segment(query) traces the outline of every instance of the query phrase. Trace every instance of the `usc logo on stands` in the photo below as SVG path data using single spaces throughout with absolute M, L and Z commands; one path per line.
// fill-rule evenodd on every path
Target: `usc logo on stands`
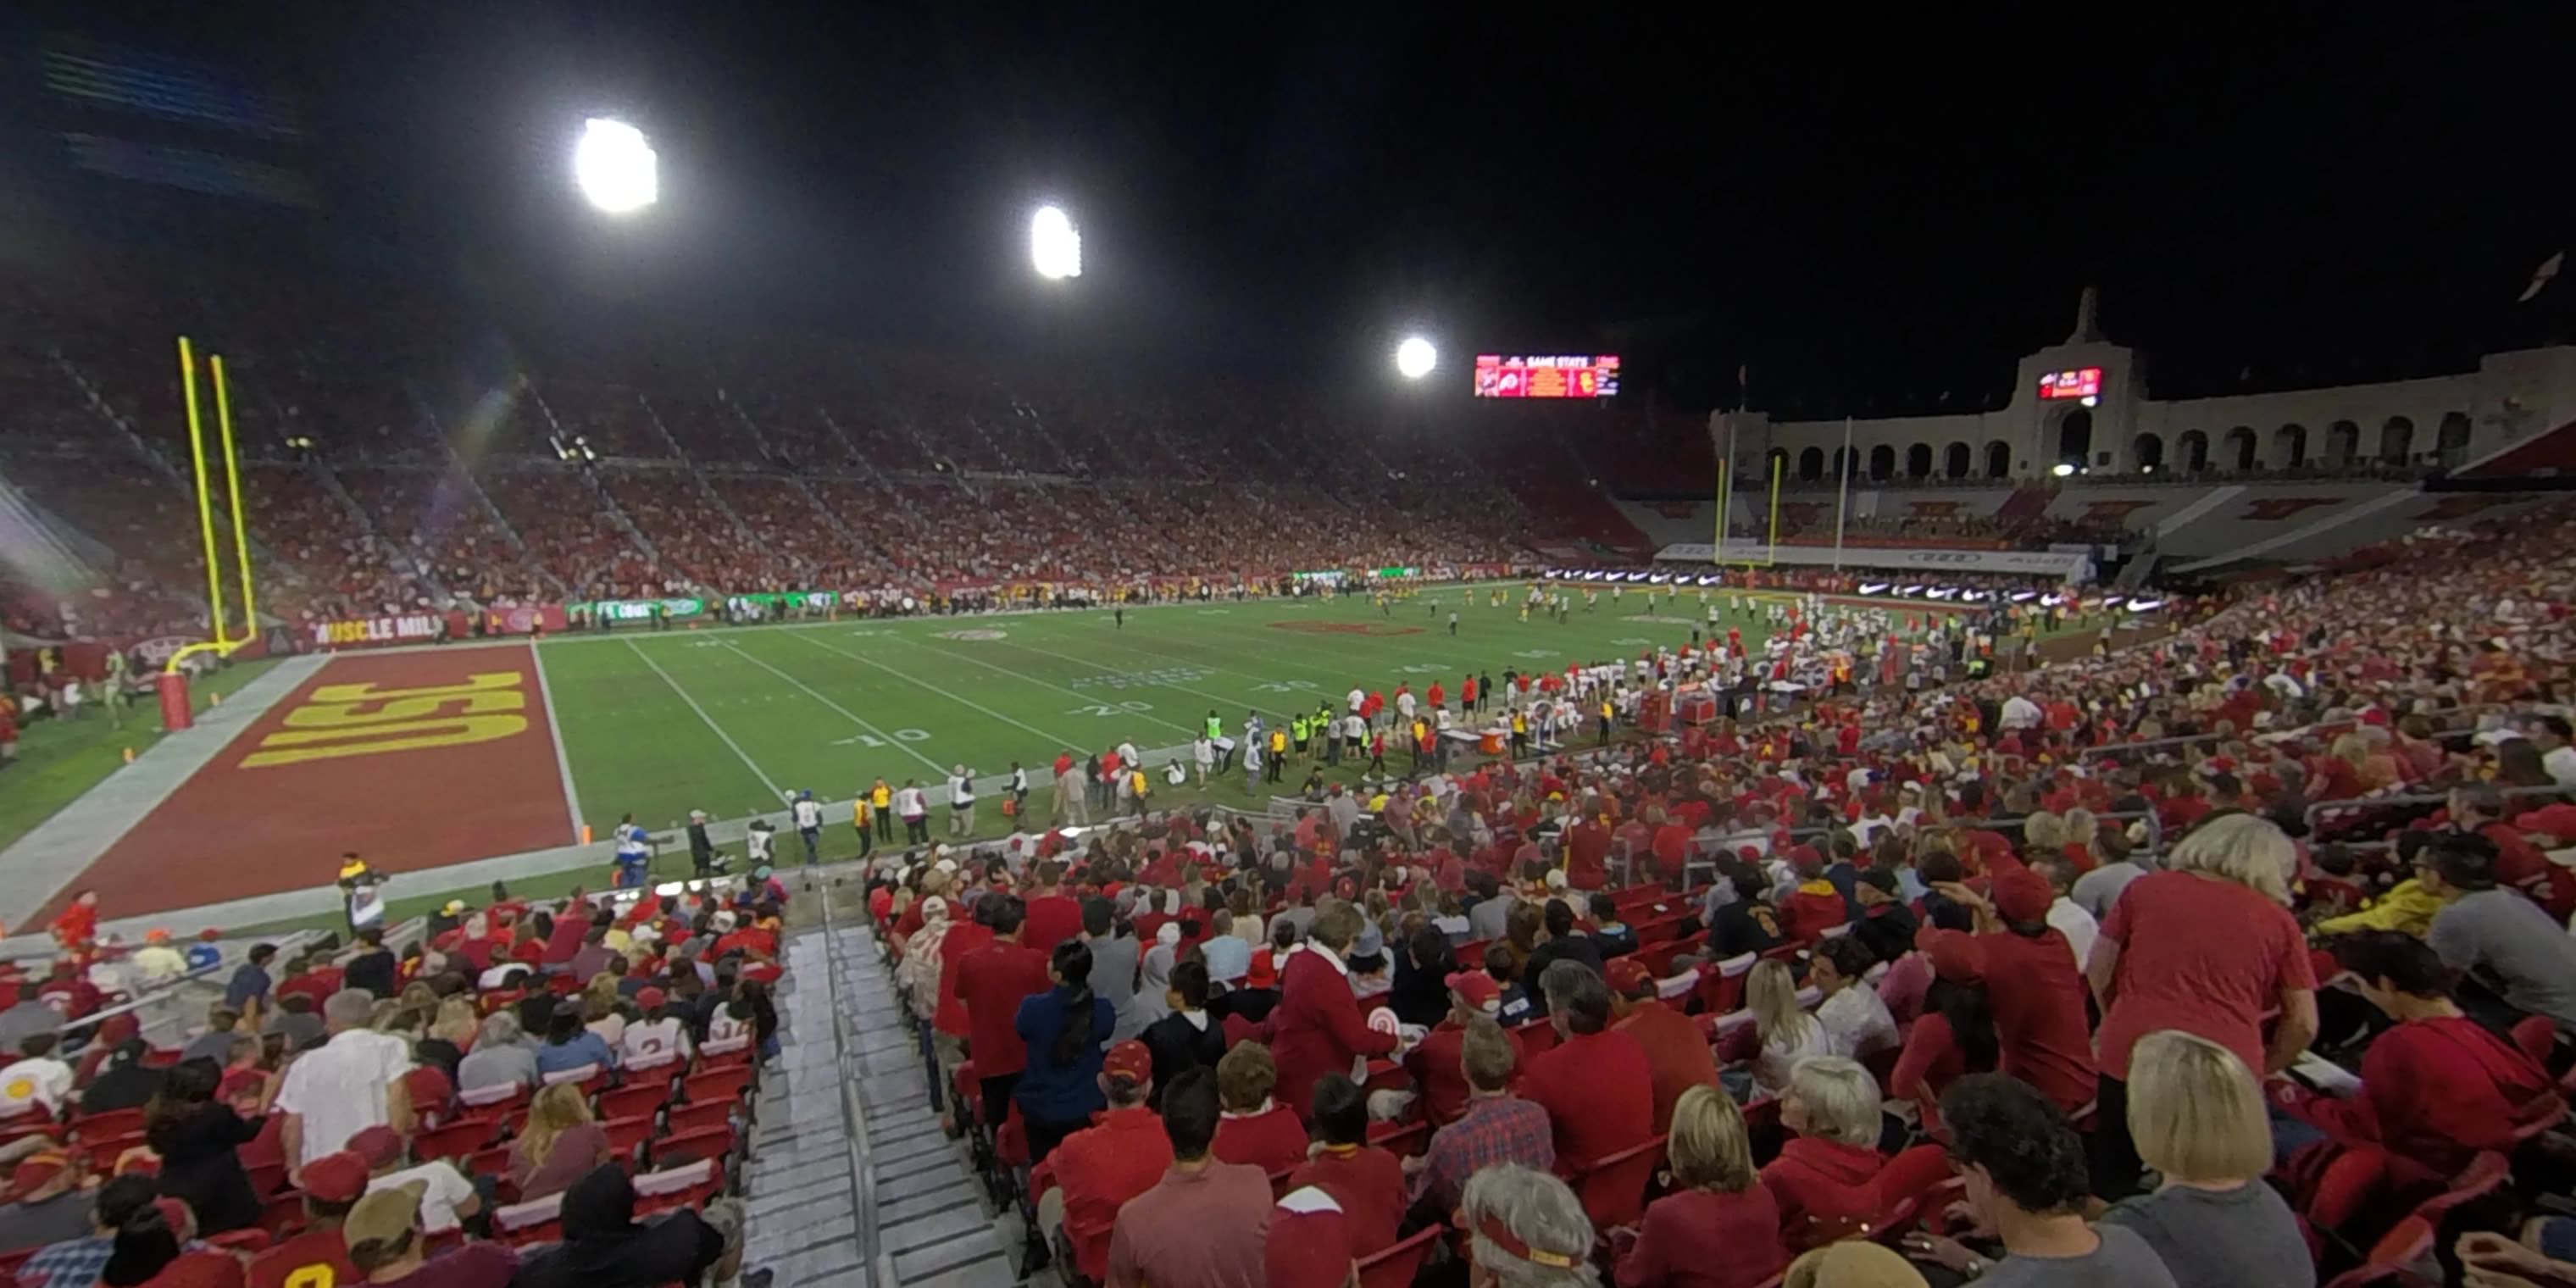
M 281 729 L 262 738 L 258 750 L 243 759 L 241 768 L 275 767 L 325 759 L 488 742 L 520 734 L 528 728 L 527 701 L 522 672 L 473 673 L 461 684 L 404 689 L 379 689 L 372 683 L 317 686 L 305 703 L 289 712 Z

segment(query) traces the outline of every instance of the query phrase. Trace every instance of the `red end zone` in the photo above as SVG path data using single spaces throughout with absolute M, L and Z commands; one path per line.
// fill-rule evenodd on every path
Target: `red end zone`
M 342 852 L 355 850 L 380 871 L 409 872 L 573 842 L 556 750 L 529 645 L 339 656 L 252 725 L 96 861 L 70 889 L 97 888 L 106 917 L 131 916 L 311 887 L 334 881 Z

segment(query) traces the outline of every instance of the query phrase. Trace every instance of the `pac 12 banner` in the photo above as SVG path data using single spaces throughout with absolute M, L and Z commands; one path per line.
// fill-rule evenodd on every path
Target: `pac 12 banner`
M 1783 545 L 1776 548 L 1777 563 L 1805 566 L 1844 564 L 1864 567 L 1913 569 L 1932 576 L 1945 572 L 1973 572 L 2052 576 L 2077 584 L 2091 580 L 2094 570 L 2092 560 L 2086 554 L 2054 551 L 2020 551 L 1846 547 L 1838 552 L 1829 547 Z M 1678 543 L 1661 548 L 1655 557 L 1665 561 L 1706 563 L 1714 561 L 1711 543 Z M 1775 548 L 1761 543 L 1729 543 L 1723 563 L 1771 563 Z

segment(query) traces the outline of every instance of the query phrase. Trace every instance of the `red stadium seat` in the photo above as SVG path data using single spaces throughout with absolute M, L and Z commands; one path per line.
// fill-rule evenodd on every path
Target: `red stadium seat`
M 655 1121 L 651 1113 L 618 1119 L 612 1119 L 602 1123 L 612 1154 L 621 1161 L 631 1164 L 640 1146 L 654 1135 Z
M 142 1109 L 134 1108 L 75 1116 L 71 1121 L 70 1130 L 74 1139 L 85 1142 L 125 1136 L 141 1133 L 145 1127 L 145 1115 Z
M 731 1126 L 723 1126 L 680 1132 L 664 1138 L 655 1144 L 652 1153 L 654 1168 L 663 1169 L 702 1159 L 723 1160 L 734 1148 L 737 1134 Z
M 416 1134 L 412 1141 L 413 1155 L 420 1161 L 463 1158 L 491 1142 L 496 1134 L 497 1125 L 493 1119 L 474 1118 L 451 1123 L 445 1126 Z
M 1636 1146 L 1596 1160 L 1574 1162 L 1566 1168 L 1568 1185 L 1574 1189 L 1597 1231 L 1634 1224 L 1643 1217 L 1646 1189 L 1663 1160 L 1666 1137 L 1659 1135 Z
M 306 1219 L 303 1194 L 299 1191 L 289 1190 L 269 1197 L 264 1204 L 257 1226 L 271 1236 L 272 1241 L 282 1240 L 302 1229 Z
M 1418 1156 L 1427 1150 L 1431 1131 L 1430 1124 L 1423 1122 L 1404 1124 L 1376 1122 L 1370 1125 L 1368 1136 L 1369 1143 L 1388 1150 L 1402 1157 Z
M 610 1089 L 600 1094 L 597 1114 L 602 1120 L 654 1114 L 672 1098 L 669 1084 L 656 1081 L 639 1085 L 632 1084 Z
M 737 1102 L 730 1100 L 709 1100 L 673 1106 L 667 1116 L 666 1130 L 673 1133 L 721 1126 L 731 1122 L 738 1107 Z
M 1357 1262 L 1356 1279 L 1359 1288 L 1409 1288 L 1435 1242 L 1446 1233 L 1446 1227 L 1435 1223 Z
M 268 1248 L 273 1240 L 266 1231 L 255 1226 L 208 1236 L 205 1241 L 213 1246 L 240 1253 L 255 1254 Z
M 721 1068 L 693 1075 L 682 1081 L 683 1098 L 690 1103 L 721 1099 L 730 1100 L 739 1098 L 752 1082 L 756 1072 L 752 1066 L 746 1064 Z

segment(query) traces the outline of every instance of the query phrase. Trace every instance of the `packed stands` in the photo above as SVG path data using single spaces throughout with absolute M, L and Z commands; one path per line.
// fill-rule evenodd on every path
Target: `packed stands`
M 2266 1282 L 2437 1283 L 2434 1250 L 2557 1277 L 2558 1226 L 2522 1239 L 2521 1212 L 2568 1202 L 2566 1087 L 2576 1086 L 2576 877 L 2576 734 L 2567 721 L 2576 515 L 2559 505 L 2512 523 L 2424 535 L 2374 567 L 2186 610 L 2109 648 L 1938 688 L 1861 683 L 1790 711 L 1652 728 L 1603 751 L 1472 762 L 1243 811 L 1152 812 L 1127 827 L 1017 834 L 1001 847 L 884 853 L 869 866 L 874 933 L 989 1202 L 1029 1231 L 1022 1269 L 1049 1262 L 1072 1282 L 1116 1281 L 1215 1237 L 1151 1220 L 1153 1186 L 1245 1170 L 1274 1229 L 1332 1231 L 1323 1278 L 1398 1285 L 1467 1248 L 1547 1247 L 1629 1284 L 1768 1284 L 1793 1257 L 1859 1240 L 1965 1277 L 2025 1255 L 2157 1265 L 2176 1283 Z M 1964 1225 L 1949 1158 L 1997 1178 Z M 2255 1210 L 2223 1218 L 2185 1200 L 2194 1192 L 2258 1194 Z M 1504 1242 L 1475 1215 L 1509 1188 Z M 2083 1196 L 2120 1200 L 2090 1225 Z
M 95 937 L 95 917 L 77 902 L 50 927 L 63 956 L 31 978 L 9 962 L 0 1030 L 10 1049 L 0 1137 L 14 1170 L 0 1218 L 0 1270 L 24 1285 L 73 1284 L 158 1273 L 216 1275 L 210 1282 L 341 1280 L 427 1255 L 427 1276 L 483 1273 L 530 1282 L 735 1282 L 747 1257 L 810 1284 L 856 1268 L 855 1249 L 819 1246 L 782 1213 L 783 1167 L 759 1156 L 820 1127 L 785 1095 L 792 1079 L 838 1060 L 826 985 L 792 1006 L 790 968 L 828 975 L 819 940 L 785 930 L 786 888 L 758 877 L 671 899 L 523 901 L 496 889 L 492 904 L 360 932 L 352 944 L 302 931 L 277 942 L 226 941 L 215 931 L 183 952 L 158 930 L 138 946 Z M 632 1220 L 655 1232 L 601 1258 Z

